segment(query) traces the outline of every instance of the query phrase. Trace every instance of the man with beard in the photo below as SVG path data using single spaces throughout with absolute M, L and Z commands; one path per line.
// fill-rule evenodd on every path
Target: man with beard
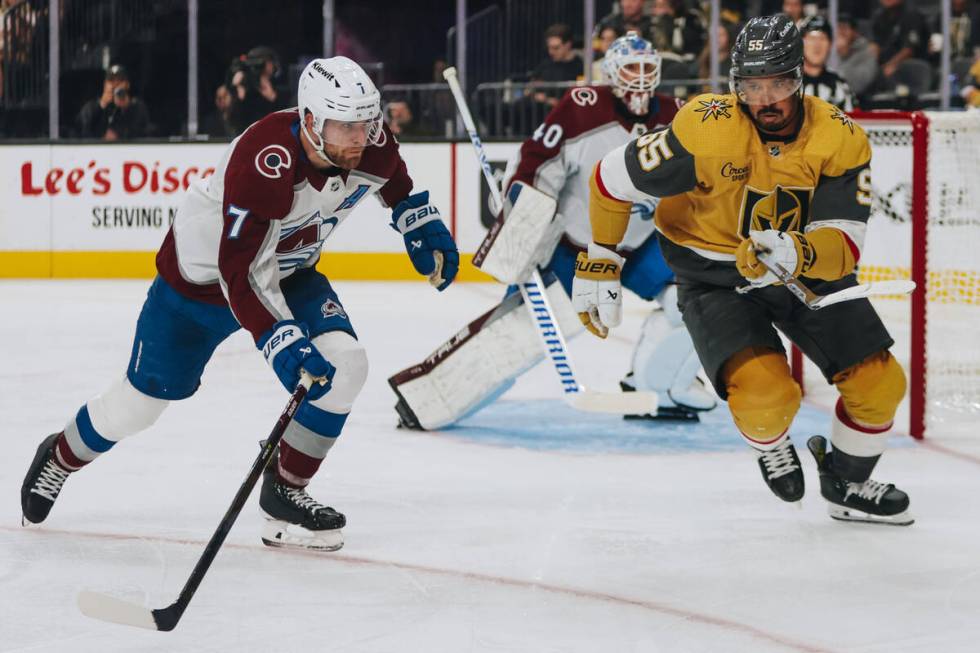
M 728 405 L 740 434 L 757 453 L 762 476 L 775 495 L 791 503 L 804 496 L 804 474 L 787 432 L 800 406 L 801 391 L 791 374 L 777 328 L 814 361 L 840 394 L 831 426 L 832 452 L 823 436 L 813 436 L 807 443 L 819 466 L 822 493 L 835 519 L 909 525 L 908 495 L 892 485 L 870 480 L 905 390 L 905 373 L 888 350 L 894 343 L 868 299 L 859 299 L 813 311 L 797 300 L 760 258 L 799 277 L 820 295 L 856 286 L 855 266 L 860 256 L 871 206 L 870 146 L 863 130 L 832 104 L 802 93 L 803 43 L 792 19 L 782 14 L 750 19 L 735 41 L 730 78 L 731 94 L 698 96 L 680 110 L 668 129 L 645 135 L 608 153 L 593 172 L 590 214 L 593 241 L 578 262 L 572 296 L 576 311 L 587 328 L 601 336 L 621 321 L 620 265 L 614 250 L 623 237 L 632 203 L 651 197 L 662 197 L 655 214 L 663 254 L 678 279 L 680 309 L 707 375 Z
M 157 274 L 139 316 L 128 371 L 100 395 L 84 403 L 62 430 L 43 440 L 21 486 L 24 522 L 39 523 L 46 519 L 69 475 L 82 469 L 126 437 L 149 428 L 172 401 L 188 398 L 197 391 L 204 369 L 218 345 L 240 328 L 247 329 L 269 366 L 289 392 L 294 392 L 303 372 L 316 379 L 283 435 L 278 454 L 265 471 L 259 502 L 267 522 L 261 538 L 266 545 L 328 550 L 341 548 L 345 515 L 314 500 L 305 490 L 343 428 L 367 375 L 367 358 L 348 315 L 327 278 L 316 269 L 324 242 L 364 199 L 374 194 L 393 211 L 391 226 L 402 235 L 413 266 L 441 292 L 454 280 L 458 267 L 458 249 L 426 192 L 415 192 L 394 136 L 382 120 L 380 93 L 361 67 L 344 56 L 310 61 L 301 74 L 298 86 L 298 107 L 269 114 L 252 125 L 228 146 L 213 175 L 189 187 L 157 257 Z

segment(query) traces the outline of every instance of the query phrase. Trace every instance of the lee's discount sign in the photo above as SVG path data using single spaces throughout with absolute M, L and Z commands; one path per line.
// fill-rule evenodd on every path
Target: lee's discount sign
M 160 145 L 25 146 L 0 148 L 1 185 L 4 199 L 0 204 L 0 250 L 152 251 L 157 249 L 168 229 L 184 191 L 191 182 L 211 175 L 226 145 L 221 144 L 185 144 L 179 147 Z

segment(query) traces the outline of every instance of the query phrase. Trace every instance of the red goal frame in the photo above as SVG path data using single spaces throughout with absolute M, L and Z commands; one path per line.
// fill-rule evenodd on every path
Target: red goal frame
M 865 121 L 902 123 L 911 125 L 912 166 L 910 220 L 911 224 L 911 278 L 917 285 L 911 296 L 910 320 L 909 409 L 909 434 L 916 439 L 924 439 L 926 430 L 925 413 L 927 392 L 926 361 L 927 351 L 926 347 L 927 315 L 926 310 L 928 271 L 926 254 L 928 250 L 928 174 L 929 118 L 924 112 L 876 111 L 871 112 L 855 111 L 848 114 L 859 122 Z M 803 389 L 803 372 L 804 362 L 802 352 L 794 345 L 791 349 L 791 366 L 794 378 Z

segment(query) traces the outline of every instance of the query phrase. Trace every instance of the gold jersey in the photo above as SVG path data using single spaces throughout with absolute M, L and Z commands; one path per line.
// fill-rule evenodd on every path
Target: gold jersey
M 668 129 L 643 136 L 605 156 L 595 174 L 596 185 L 607 198 L 630 201 L 646 195 L 662 197 L 655 215 L 656 225 L 668 240 L 714 260 L 729 260 L 740 242 L 753 230 L 808 231 L 818 226 L 836 226 L 860 243 L 871 206 L 870 147 L 863 129 L 835 106 L 811 95 L 803 98 L 804 117 L 798 134 L 788 140 L 764 140 L 748 115 L 740 109 L 734 95 L 705 94 L 693 99 L 678 112 Z M 617 242 L 619 211 L 604 213 L 601 201 L 592 214 L 594 237 L 597 242 Z

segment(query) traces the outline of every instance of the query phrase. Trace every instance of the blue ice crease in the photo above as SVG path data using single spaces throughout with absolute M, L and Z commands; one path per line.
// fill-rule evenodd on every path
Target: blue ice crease
M 651 454 L 744 450 L 746 445 L 737 433 L 726 405 L 722 404 L 715 410 L 702 414 L 700 423 L 660 422 L 625 420 L 619 416 L 574 411 L 559 400 L 505 400 L 496 402 L 485 409 L 453 426 L 442 431 L 445 435 L 479 443 L 537 450 L 547 450 L 584 453 L 618 453 Z M 799 451 L 803 451 L 808 437 L 815 434 L 829 436 L 830 413 L 804 404 L 800 410 L 789 433 Z M 893 436 L 888 446 L 912 446 L 908 437 Z

